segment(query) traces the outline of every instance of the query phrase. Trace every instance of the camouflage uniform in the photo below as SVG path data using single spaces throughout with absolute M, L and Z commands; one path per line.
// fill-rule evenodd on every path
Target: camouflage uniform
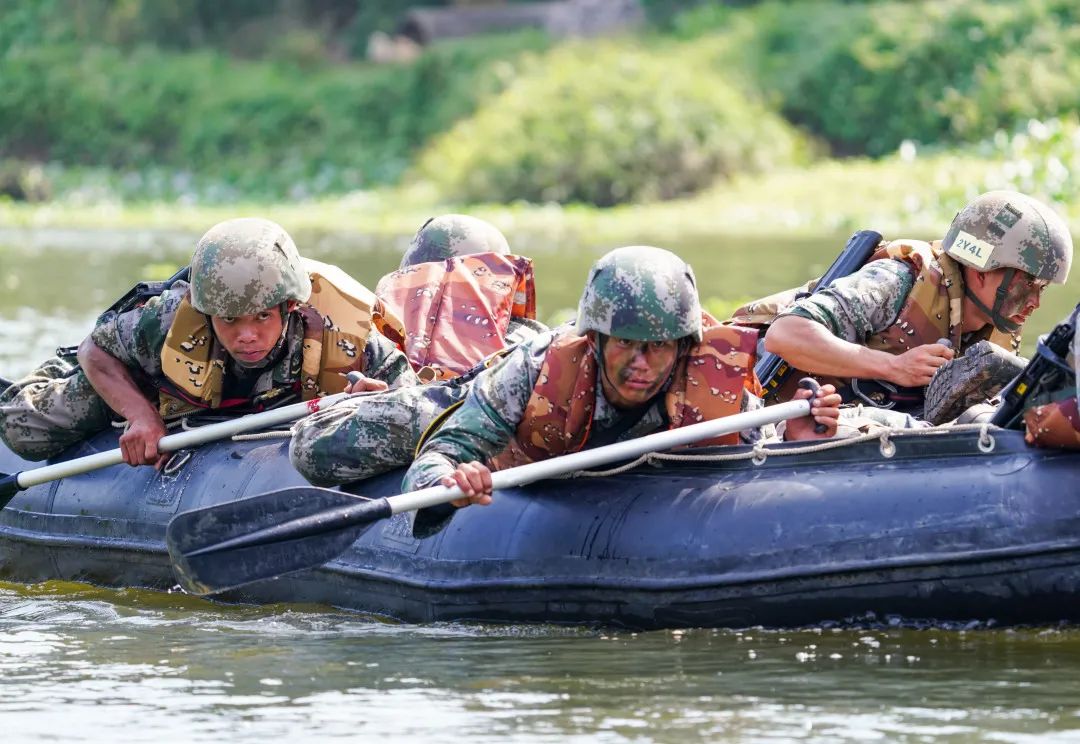
M 874 254 L 876 258 L 853 275 L 836 280 L 830 287 L 797 301 L 779 314 L 800 316 L 825 326 L 834 335 L 848 342 L 897 354 L 946 337 L 960 356 L 980 341 L 989 339 L 1015 353 L 1019 347 L 1019 325 L 1006 317 L 1006 291 L 997 293 L 993 307 L 986 307 L 963 281 L 963 266 L 982 272 L 1005 268 L 1002 286 L 1008 288 L 1019 271 L 1044 282 L 1064 283 L 1071 263 L 1072 243 L 1064 222 L 1047 206 L 1016 192 L 992 191 L 978 197 L 957 214 L 943 242 L 932 246 L 918 241 L 894 241 Z M 968 301 L 989 317 L 992 323 L 977 331 L 961 334 L 963 319 L 960 313 Z M 910 413 L 922 412 L 924 389 L 908 389 L 890 396 Z M 839 380 L 836 385 L 848 401 L 855 398 Z M 997 389 L 986 389 L 986 398 L 995 394 Z
M 414 490 L 435 484 L 462 463 L 476 461 L 486 462 L 504 450 L 514 435 L 538 380 L 548 348 L 559 334 L 575 333 L 575 328 L 566 326 L 547 332 L 516 348 L 495 366 L 479 374 L 467 392 L 463 403 L 427 441 L 405 476 L 403 490 Z M 608 403 L 598 383 L 596 389 L 596 407 L 585 448 L 633 439 L 666 428 L 668 423 L 662 394 L 657 395 L 645 408 L 626 412 Z M 767 437 L 775 437 L 775 427 L 770 425 L 757 429 L 746 430 L 740 433 L 741 442 L 751 444 Z M 761 399 L 747 392 L 743 398 L 742 410 L 755 410 L 761 407 Z
M 478 375 L 463 405 L 443 423 L 425 445 L 406 475 L 404 489 L 411 490 L 433 484 L 465 462 L 478 461 L 492 463 L 517 435 L 519 426 L 526 417 L 550 350 L 564 339 L 590 333 L 638 341 L 661 341 L 700 342 L 703 337 L 703 318 L 692 268 L 672 253 L 648 246 L 634 246 L 611 251 L 593 264 L 580 301 L 576 323 L 544 334 L 510 352 L 498 365 Z M 586 438 L 578 445 L 588 448 L 639 437 L 669 426 L 666 395 L 659 394 L 640 408 L 622 409 L 608 403 L 597 375 L 589 399 L 595 401 Z M 747 392 L 740 399 L 743 410 L 760 407 L 761 400 Z M 741 441 L 753 442 L 774 431 L 743 431 Z M 544 404 L 549 409 L 563 403 L 552 399 Z M 549 370 L 550 377 L 561 375 L 561 370 Z M 579 406 L 576 394 L 569 407 Z M 576 438 L 581 432 L 569 432 Z
M 120 313 L 108 311 L 99 318 L 90 338 L 99 347 L 125 365 L 146 397 L 153 397 L 169 383 L 162 369 L 162 350 L 179 309 L 188 297 L 198 311 L 228 317 L 247 315 L 277 306 L 296 296 L 306 299 L 312 288 L 289 236 L 278 226 L 264 219 L 230 220 L 211 229 L 200 242 L 192 263 L 196 287 L 180 282 L 138 308 Z M 26 459 L 39 460 L 56 455 L 69 446 L 107 427 L 114 415 L 93 388 L 83 371 L 68 361 L 51 360 L 0 395 L 0 436 L 10 449 Z M 267 359 L 252 368 L 237 364 L 211 335 L 209 359 L 224 365 L 223 398 L 245 399 L 256 405 L 275 405 L 294 395 L 302 375 L 305 327 L 299 311 L 289 314 L 281 341 Z M 393 388 L 418 383 L 403 354 L 372 327 L 362 355 L 365 375 L 385 381 Z M 255 272 L 221 247 L 244 250 L 243 240 L 253 238 L 272 244 L 288 270 L 272 270 L 263 259 Z M 243 297 L 238 296 L 234 287 L 243 287 Z M 252 276 L 263 277 L 265 281 L 252 281 Z
M 837 279 L 828 287 L 798 301 L 778 316 L 791 315 L 803 317 L 825 326 L 832 335 L 855 344 L 864 344 L 870 337 L 887 329 L 895 322 L 915 282 L 916 273 L 912 267 L 900 261 L 889 259 L 881 259 L 867 264 L 854 274 Z
M 354 397 L 298 421 L 294 426 L 290 449 L 292 465 L 312 484 L 326 486 L 356 481 L 410 464 L 423 436 L 442 414 L 465 399 L 472 381 L 484 367 L 481 363 L 472 372 L 447 380 Z

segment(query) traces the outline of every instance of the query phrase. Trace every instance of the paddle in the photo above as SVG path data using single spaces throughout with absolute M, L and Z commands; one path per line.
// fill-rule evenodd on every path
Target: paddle
M 192 594 L 210 594 L 325 563 L 343 553 L 369 525 L 394 514 L 444 504 L 465 496 L 459 488 L 438 486 L 390 497 L 370 500 L 326 488 L 294 487 L 178 514 L 168 523 L 166 542 L 179 583 Z M 588 468 L 792 418 L 809 415 L 811 402 L 801 399 L 750 411 L 492 473 L 493 489 L 510 488 Z M 804 386 L 816 389 L 818 383 L 807 379 Z
M 170 452 L 206 443 L 239 433 L 265 428 L 295 420 L 332 405 L 348 397 L 348 393 L 339 393 L 229 420 L 166 436 L 159 440 L 158 449 L 162 452 Z M 69 476 L 88 472 L 124 462 L 121 450 L 118 448 L 54 464 L 8 474 L 0 474 L 0 508 L 4 507 L 20 491 L 30 487 Z

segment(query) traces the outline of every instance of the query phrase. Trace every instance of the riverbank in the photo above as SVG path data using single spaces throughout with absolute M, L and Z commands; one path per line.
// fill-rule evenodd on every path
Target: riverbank
M 672 243 L 714 234 L 758 236 L 782 233 L 794 236 L 840 235 L 868 226 L 889 234 L 938 236 L 967 198 L 989 184 L 996 164 L 974 156 L 949 154 L 924 157 L 834 160 L 758 176 L 741 176 L 717 185 L 693 198 L 603 209 L 580 205 L 483 204 L 466 205 L 443 202 L 423 187 L 359 191 L 336 198 L 292 203 L 250 203 L 214 206 L 167 203 L 144 204 L 56 202 L 42 204 L 0 203 L 0 227 L 10 234 L 42 230 L 160 230 L 198 233 L 220 220 L 244 214 L 259 214 L 275 219 L 292 231 L 312 233 L 345 233 L 374 238 L 412 234 L 429 215 L 460 210 L 491 221 L 512 238 L 527 242 L 533 251 L 567 238 L 599 245 L 633 242 Z

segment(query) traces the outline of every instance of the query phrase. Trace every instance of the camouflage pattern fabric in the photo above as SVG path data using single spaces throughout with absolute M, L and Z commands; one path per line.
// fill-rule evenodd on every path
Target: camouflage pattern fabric
M 399 268 L 404 269 L 418 264 L 439 261 L 470 254 L 483 253 L 510 254 L 510 249 L 506 239 L 500 231 L 488 222 L 467 215 L 449 214 L 429 219 L 416 234 L 403 257 Z
M 992 191 L 980 195 L 959 212 L 951 224 L 943 243 L 945 251 L 955 260 L 981 271 L 990 271 L 1002 267 L 1019 269 L 1037 278 L 1061 284 L 1066 281 L 1071 264 L 1073 248 L 1071 236 L 1063 219 L 1049 207 L 1026 195 L 1010 191 Z
M 908 240 L 895 240 L 877 252 L 874 259 L 856 273 L 838 280 L 813 296 L 804 298 L 782 315 L 797 315 L 825 325 L 835 335 L 847 341 L 894 354 L 900 354 L 916 346 L 947 338 L 960 355 L 980 340 L 989 339 L 1014 351 L 1019 347 L 1019 335 L 1000 333 L 992 324 L 972 333 L 962 334 L 963 280 L 960 266 L 941 251 L 940 245 Z M 919 389 L 904 389 L 903 402 L 897 404 L 906 412 L 920 414 L 924 403 Z M 848 402 L 854 399 L 848 380 L 815 375 L 820 381 L 834 384 Z M 796 388 L 790 381 L 777 396 L 777 400 L 788 400 Z
M 480 253 L 434 262 L 416 264 L 382 277 L 375 292 L 389 309 L 403 319 L 406 331 L 404 349 L 411 363 L 424 379 L 448 379 L 469 370 L 479 361 L 507 346 L 506 336 L 512 317 L 535 319 L 535 286 L 531 259 L 493 253 Z
M 674 340 L 690 336 L 700 341 L 702 331 L 701 320 L 702 314 L 694 275 L 690 266 L 676 255 L 663 249 L 647 246 L 631 246 L 612 250 L 596 261 L 590 271 L 579 305 L 576 326 L 580 335 L 590 330 L 625 339 L 642 341 L 659 340 Z
M 259 313 L 293 299 L 302 302 L 307 301 L 311 291 L 311 283 L 292 238 L 280 225 L 262 218 L 239 218 L 219 223 L 202 236 L 192 257 L 190 274 L 192 278 L 191 297 L 192 305 L 201 313 L 222 317 L 237 317 Z
M 412 461 L 421 438 L 433 423 L 449 408 L 465 398 L 475 373 L 445 381 L 356 396 L 305 418 L 294 425 L 289 456 L 295 468 L 314 485 L 327 486 L 361 480 L 408 464 Z
M 506 448 L 523 418 L 529 401 L 536 386 L 549 348 L 556 338 L 565 334 L 576 335 L 573 326 L 562 326 L 535 338 L 509 352 L 499 363 L 479 374 L 471 386 L 463 403 L 424 444 L 404 479 L 403 490 L 413 490 L 434 484 L 454 470 L 459 463 L 475 461 L 487 462 Z M 628 421 L 624 414 L 607 401 L 598 383 L 594 396 L 595 404 L 589 436 L 584 445 L 587 449 L 594 442 L 626 441 L 667 428 L 669 423 L 665 408 L 665 395 L 658 395 L 638 417 Z M 740 441 L 752 444 L 762 439 L 775 437 L 775 426 L 741 431 Z M 762 406 L 760 398 L 747 392 L 743 397 L 740 410 L 756 410 Z
M 82 372 L 64 360 L 51 360 L 5 391 L 0 399 L 0 435 L 12 451 L 27 459 L 42 459 L 60 454 L 63 450 L 108 426 L 111 412 L 93 389 Z M 128 367 L 137 383 L 149 389 L 167 387 L 161 368 L 161 350 L 174 315 L 187 291 L 187 285 L 179 281 L 174 287 L 140 307 L 120 314 L 108 312 L 101 316 L 91 334 L 94 343 Z M 232 377 L 254 374 L 258 376 L 249 388 L 251 400 L 279 403 L 285 396 L 292 396 L 299 383 L 303 353 L 304 325 L 298 313 L 290 317 L 280 361 L 256 371 L 246 371 L 233 364 L 221 346 L 214 341 L 211 358 L 220 360 L 226 372 L 226 387 Z M 393 343 L 373 332 L 363 352 L 365 375 L 388 382 L 391 388 L 419 384 L 406 359 Z
M 906 263 L 890 259 L 884 259 L 870 262 L 853 274 L 837 279 L 832 285 L 810 296 L 797 301 L 779 316 L 794 315 L 806 318 L 824 326 L 835 336 L 851 343 L 863 345 L 873 336 L 889 328 L 896 320 L 915 282 L 916 271 Z
M 187 290 L 185 283 L 178 282 L 174 287 L 141 307 L 121 314 L 107 313 L 100 317 L 91 335 L 94 343 L 132 369 L 141 371 L 150 380 L 160 383 L 164 378 L 161 365 L 161 354 L 167 335 Z M 289 316 L 284 353 L 279 361 L 259 371 L 257 380 L 252 388 L 253 396 L 263 395 L 275 388 L 293 388 L 301 378 L 305 326 L 298 312 Z M 373 330 L 363 351 L 364 364 L 363 369 L 366 376 L 385 381 L 392 388 L 418 383 L 403 354 L 391 343 Z M 227 374 L 237 374 L 237 369 L 223 348 L 211 337 L 210 363 L 220 362 Z
M 81 371 L 67 360 L 55 358 L 46 362 L 0 394 L 0 437 L 12 452 L 27 460 L 38 461 L 57 455 L 69 447 L 107 428 L 110 424 L 112 413 Z
M 580 450 L 588 439 L 596 406 L 597 376 L 597 354 L 590 337 L 566 333 L 556 337 L 546 353 L 537 382 L 527 403 L 525 412 L 505 450 L 490 460 L 492 469 L 503 469 Z M 738 412 L 747 386 L 761 392 L 752 368 L 758 332 L 729 325 L 721 326 L 708 315 L 709 326 L 702 341 L 683 353 L 674 367 L 664 398 L 664 410 L 671 429 L 722 417 Z M 692 446 L 736 445 L 740 438 L 734 434 L 701 441 Z
M 535 337 L 550 330 L 545 324 L 535 319 L 521 318 L 511 318 L 508 324 L 505 343 L 507 349 L 530 340 Z
M 1026 367 L 1028 361 L 987 340 L 983 340 L 966 350 L 963 355 L 947 362 L 938 369 L 927 388 L 923 418 L 936 426 L 951 421 L 973 405 L 985 402 L 994 396 Z

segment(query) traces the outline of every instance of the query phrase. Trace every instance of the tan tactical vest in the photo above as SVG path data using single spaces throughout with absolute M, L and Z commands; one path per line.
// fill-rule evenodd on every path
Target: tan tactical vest
M 504 451 L 490 461 L 491 468 L 497 470 L 578 451 L 586 444 L 595 410 L 597 390 L 597 361 L 595 349 L 588 337 L 566 334 L 556 338 L 547 351 L 539 376 L 514 437 Z M 760 393 L 753 370 L 758 331 L 727 325 L 713 325 L 705 331 L 703 340 L 682 357 L 673 372 L 673 381 L 665 396 L 665 407 L 672 429 L 740 412 L 745 389 Z M 696 446 L 739 443 L 739 434 L 733 434 L 700 442 Z
M 304 327 L 303 351 L 299 390 L 304 400 L 342 391 L 347 384 L 344 374 L 350 371 L 363 371 L 363 354 L 372 326 L 400 327 L 400 322 L 391 314 L 387 313 L 373 293 L 337 267 L 304 258 L 312 284 L 310 299 L 298 308 Z M 159 392 L 159 405 L 162 417 L 171 417 L 197 409 L 221 407 L 226 355 L 216 347 L 208 317 L 194 309 L 186 296 L 178 308 L 161 352 L 161 363 L 164 376 L 175 390 Z
M 964 351 L 964 340 L 969 345 L 985 338 L 1016 353 L 1020 340 L 1018 335 L 1000 333 L 990 324 L 982 331 L 961 339 L 964 290 L 962 267 L 944 252 L 939 241 L 932 243 L 903 239 L 893 241 L 873 253 L 867 262 L 889 258 L 905 262 L 912 267 L 916 275 L 914 284 L 895 322 L 882 332 L 874 335 L 866 343 L 866 347 L 898 355 L 920 345 L 935 343 L 942 338 L 948 338 L 959 355 Z M 742 307 L 732 318 L 733 323 L 768 324 L 795 301 L 796 291 L 811 291 L 818 280 L 814 280 L 803 287 L 779 293 Z M 796 370 L 777 394 L 776 402 L 789 401 L 798 387 L 798 379 L 808 374 Z M 850 388 L 850 380 L 814 375 L 822 383 L 833 383 L 841 393 Z
M 404 352 L 423 381 L 451 379 L 460 375 L 491 354 L 505 348 L 505 338 L 511 317 L 535 319 L 535 286 L 531 259 L 491 252 L 465 255 L 444 260 L 422 263 L 388 274 L 379 283 L 375 292 L 391 311 L 403 319 L 405 329 Z

